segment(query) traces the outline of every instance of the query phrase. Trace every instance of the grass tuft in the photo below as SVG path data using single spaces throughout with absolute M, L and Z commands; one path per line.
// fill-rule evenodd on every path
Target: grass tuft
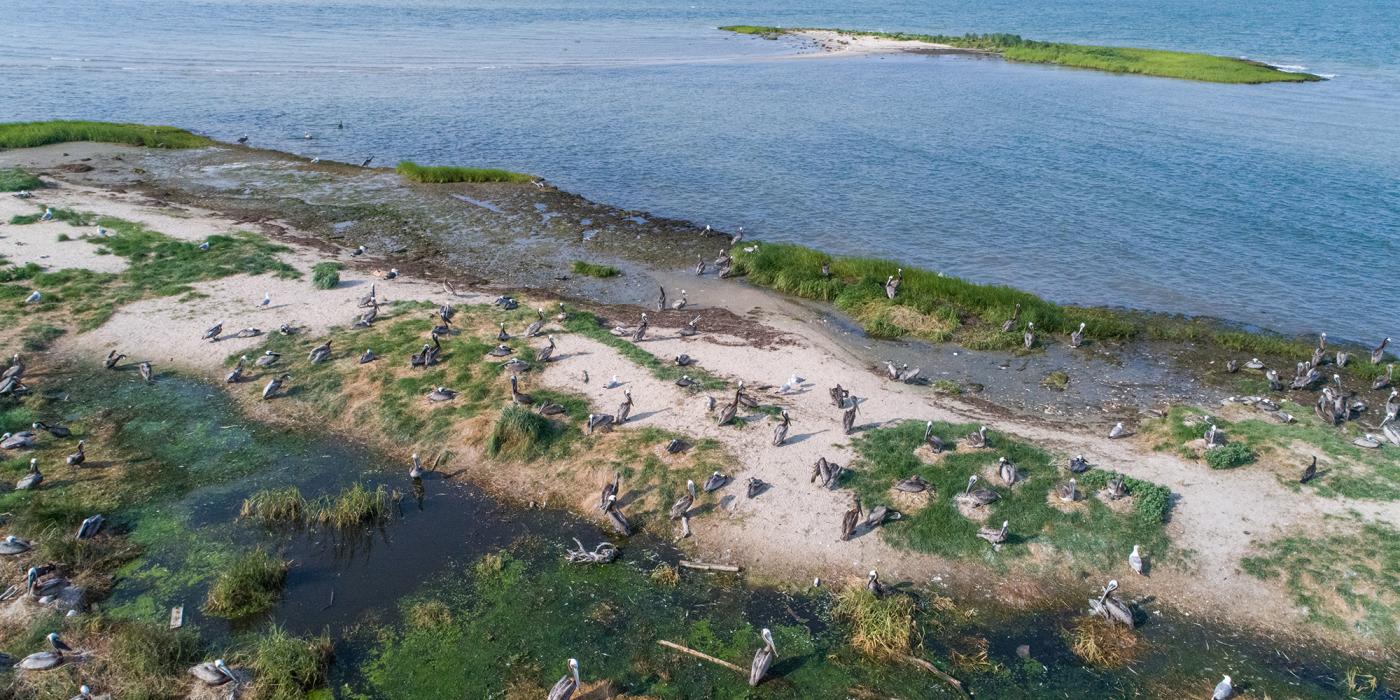
M 285 581 L 289 563 L 261 549 L 257 549 L 239 556 L 227 565 L 209 590 L 203 610 L 208 614 L 229 619 L 238 619 L 264 612 L 274 606 Z
M 336 288 L 340 282 L 340 272 L 344 265 L 337 262 L 321 262 L 313 266 L 312 273 L 312 281 L 315 288 L 323 290 L 328 290 Z
M 486 440 L 485 450 L 492 457 L 511 457 L 527 459 L 534 459 L 546 455 L 560 436 L 565 432 L 565 428 L 547 418 L 518 405 L 510 405 L 502 410 Z
M 39 352 L 49 349 L 57 339 L 66 333 L 66 329 L 45 323 L 39 323 L 26 328 L 21 337 L 21 345 L 28 352 Z
M 902 595 L 892 595 L 879 599 L 862 586 L 851 585 L 845 588 L 837 595 L 833 613 L 850 626 L 850 644 L 861 653 L 871 658 L 889 660 L 908 654 L 919 640 L 919 636 L 914 617 L 915 607 L 912 599 Z
M 294 525 L 302 523 L 308 509 L 306 501 L 297 487 L 289 486 L 281 489 L 263 489 L 244 499 L 240 511 L 240 518 L 254 520 L 265 526 L 284 525 Z
M 1229 469 L 1252 463 L 1256 460 L 1256 455 L 1245 443 L 1233 443 L 1205 451 L 1205 460 L 1212 469 L 1220 470 Z
M 381 522 L 390 516 L 391 497 L 383 485 L 371 490 L 359 482 L 345 489 L 337 496 L 324 498 L 318 508 L 314 518 L 317 523 L 341 529 L 346 529 Z
M 530 182 L 533 178 L 529 175 L 500 169 L 448 166 L 423 166 L 410 161 L 401 161 L 396 168 L 396 172 L 404 178 L 415 182 L 435 184 L 503 182 L 518 183 Z
M 572 269 L 574 273 L 602 279 L 611 278 L 621 275 L 621 271 L 615 267 L 605 265 L 601 265 L 579 260 L 575 260 L 572 264 Z
M 333 643 L 327 634 L 306 638 L 296 637 L 275 624 L 255 642 L 249 664 L 256 675 L 248 696 L 252 700 L 302 700 L 307 692 L 325 685 L 329 666 L 333 655 Z
M 88 121 L 53 120 L 54 121 L 0 123 L 0 149 L 26 148 L 66 142 L 104 142 L 146 147 L 179 149 L 204 147 L 214 143 L 209 139 L 175 127 Z
M 37 177 L 19 168 L 2 168 L 0 172 L 0 192 L 14 192 L 44 188 L 44 182 Z
M 1137 657 L 1144 645 L 1140 636 L 1131 628 L 1097 616 L 1087 616 L 1076 619 L 1066 634 L 1071 651 L 1086 663 L 1099 668 L 1113 668 L 1120 667 Z

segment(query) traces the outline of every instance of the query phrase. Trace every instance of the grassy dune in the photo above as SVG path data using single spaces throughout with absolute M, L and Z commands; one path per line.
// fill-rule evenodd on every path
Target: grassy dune
M 83 141 L 113 143 L 147 147 L 179 149 L 204 147 L 215 143 L 209 139 L 175 127 L 88 121 L 53 120 L 55 121 L 0 123 L 0 148 L 26 148 L 58 143 Z
M 404 178 L 416 182 L 433 184 L 503 182 L 518 183 L 528 182 L 533 179 L 530 175 L 499 169 L 452 166 L 426 166 L 417 164 L 411 161 L 401 161 L 396 168 L 396 172 Z
M 0 192 L 15 192 L 23 190 L 32 190 L 41 188 L 45 185 L 40 179 L 19 168 L 0 169 Z
M 948 45 L 959 48 L 996 53 L 1010 61 L 1051 64 L 1116 73 L 1133 74 L 1220 83 L 1251 84 L 1275 82 L 1306 82 L 1322 80 L 1319 75 L 1287 72 L 1259 62 L 1206 54 L 1150 49 L 1072 44 L 1029 40 L 1013 34 L 966 34 L 960 36 L 842 30 L 823 30 L 854 36 L 867 36 L 903 41 L 916 41 Z M 801 32 L 804 28 L 785 28 L 748 25 L 720 26 L 720 30 L 769 37 Z

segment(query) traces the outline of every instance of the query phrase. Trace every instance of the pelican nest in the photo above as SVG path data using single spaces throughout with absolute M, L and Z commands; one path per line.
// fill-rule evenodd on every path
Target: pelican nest
M 932 449 L 925 443 L 921 443 L 913 452 L 914 456 L 922 462 L 930 464 L 936 464 L 942 460 L 953 451 L 951 447 L 945 445 L 944 449 L 939 453 L 934 453 Z
M 985 523 L 989 515 L 989 508 L 986 506 L 979 507 L 974 505 L 969 501 L 965 499 L 954 497 L 954 503 L 959 513 L 966 518 L 977 523 Z
M 1131 628 L 1097 616 L 1078 617 L 1065 632 L 1071 651 L 1088 664 L 1101 668 L 1111 668 L 1120 667 L 1138 657 L 1145 647 L 1142 637 Z
M 902 491 L 893 487 L 888 490 L 887 494 L 893 509 L 906 515 L 913 515 L 927 506 L 937 495 L 936 490 L 931 486 L 921 492 L 914 493 Z
M 1071 502 L 1062 500 L 1055 488 L 1051 488 L 1046 495 L 1046 503 L 1051 507 L 1063 513 L 1070 513 L 1081 512 L 1087 509 L 1088 505 L 1087 493 L 1085 491 L 1083 485 L 1079 485 L 1078 491 L 1076 500 Z

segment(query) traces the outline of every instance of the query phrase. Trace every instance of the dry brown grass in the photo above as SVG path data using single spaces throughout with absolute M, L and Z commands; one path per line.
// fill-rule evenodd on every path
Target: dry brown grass
M 426 600 L 413 603 L 408 609 L 406 617 L 411 627 L 432 628 L 444 626 L 452 623 L 453 616 L 449 607 L 443 602 L 436 600 Z
M 960 670 L 976 673 L 983 673 L 995 671 L 999 668 L 999 664 L 989 658 L 989 641 L 984 637 L 977 637 L 964 640 L 960 649 L 950 649 L 950 662 Z
M 1065 633 L 1072 652 L 1088 664 L 1102 668 L 1117 668 L 1134 659 L 1143 651 L 1145 644 L 1139 634 L 1124 626 L 1096 616 L 1085 616 L 1077 619 Z
M 665 587 L 672 588 L 678 585 L 680 581 L 679 568 L 665 564 L 659 564 L 651 571 L 650 578 L 654 584 Z

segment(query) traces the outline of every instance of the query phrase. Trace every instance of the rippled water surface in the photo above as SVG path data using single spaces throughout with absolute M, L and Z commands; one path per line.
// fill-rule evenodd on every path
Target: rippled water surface
M 1060 301 L 1211 315 L 1288 332 L 1326 332 L 1370 342 L 1400 332 L 1400 77 L 1400 4 L 1368 1 L 1114 2 L 801 2 L 509 1 L 209 2 L 54 0 L 8 3 L 0 28 L 0 120 L 75 117 L 174 123 L 229 139 L 247 132 L 251 143 L 319 156 L 391 164 L 398 159 L 508 167 L 537 174 L 596 200 L 848 253 L 890 256 L 981 281 L 1013 284 Z M 1327 82 L 1303 85 L 1231 86 L 1113 75 L 960 56 L 793 59 L 794 43 L 727 35 L 712 28 L 734 22 L 934 31 L 1010 31 L 1037 38 L 1197 50 L 1249 57 L 1335 76 Z

